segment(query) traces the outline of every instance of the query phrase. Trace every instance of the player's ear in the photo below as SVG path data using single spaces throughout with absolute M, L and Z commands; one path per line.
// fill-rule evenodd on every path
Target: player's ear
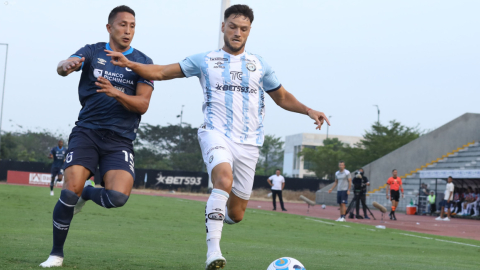
M 111 34 L 111 25 L 110 24 L 106 24 L 106 28 L 109 34 Z
M 223 32 L 224 34 L 225 22 L 222 22 L 221 30 L 222 34 Z

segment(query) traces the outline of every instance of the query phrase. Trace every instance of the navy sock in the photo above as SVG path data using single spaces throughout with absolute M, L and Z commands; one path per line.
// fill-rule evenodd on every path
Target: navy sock
M 53 191 L 54 183 L 55 178 L 53 177 L 51 177 L 50 190 Z
M 74 207 L 77 202 L 79 198 L 75 193 L 69 190 L 62 190 L 60 197 L 54 209 L 53 214 L 53 247 L 51 253 L 51 255 L 62 257 L 64 256 L 63 249 L 64 244 L 67 236 L 70 224 L 73 217 Z
M 123 206 L 126 202 L 128 200 L 129 196 L 119 192 L 112 190 L 107 190 L 104 188 L 95 188 L 91 186 L 84 187 L 82 194 L 82 198 L 85 200 L 92 200 L 97 204 L 105 208 L 112 208 L 119 207 Z

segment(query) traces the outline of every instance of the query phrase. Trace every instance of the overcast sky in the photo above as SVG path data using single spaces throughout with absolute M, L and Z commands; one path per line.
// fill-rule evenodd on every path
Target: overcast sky
M 480 113 L 480 90 L 480 1 L 420 1 L 416 0 L 388 1 L 261 0 L 239 1 L 231 0 L 232 4 L 242 3 L 250 5 L 256 14 L 246 48 L 250 52 L 261 55 L 274 69 L 283 86 L 305 104 L 332 116 L 330 134 L 361 136 L 377 118 L 375 104 L 380 106 L 382 123 L 395 119 L 409 126 L 419 125 L 423 129 L 434 129 L 467 112 Z M 110 10 L 117 5 L 126 4 L 135 9 L 137 24 L 136 33 L 132 45 L 152 58 L 155 63 L 166 64 L 177 62 L 192 54 L 217 49 L 220 11 L 220 0 L 106 1 L 2 0 L 0 4 L 0 43 L 9 43 L 8 63 L 2 129 L 6 131 L 20 130 L 19 125 L 26 129 L 44 128 L 68 134 L 76 121 L 80 107 L 77 91 L 80 72 L 64 78 L 57 75 L 56 68 L 59 61 L 65 59 L 85 44 L 108 41 L 108 34 L 105 28 Z M 184 121 L 198 127 L 203 119 L 201 108 L 203 96 L 197 77 L 156 83 L 149 110 L 143 117 L 142 122 L 163 125 L 180 122 L 176 117 L 184 104 Z M 305 132 L 317 132 L 326 133 L 326 129 L 315 131 L 312 121 L 305 116 L 284 111 L 268 97 L 265 124 L 266 133 L 281 136 Z M 5 47 L 0 45 L 0 84 L 3 80 Z

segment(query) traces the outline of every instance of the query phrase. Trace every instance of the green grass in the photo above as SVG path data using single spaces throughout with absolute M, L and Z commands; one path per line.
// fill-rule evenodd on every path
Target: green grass
M 284 256 L 294 257 L 301 261 L 308 270 L 332 269 L 478 269 L 480 248 L 400 235 L 402 231 L 390 229 L 371 231 L 375 227 L 348 223 L 349 228 L 338 225 L 331 225 L 309 220 L 302 216 L 248 209 L 244 221 L 234 226 L 224 226 L 222 242 L 222 250 L 227 260 L 227 269 L 265 269 L 274 259 Z M 171 198 L 133 195 L 123 208 L 106 210 L 89 201 L 81 214 L 74 217 L 65 247 L 64 269 L 204 269 L 206 248 L 205 241 L 204 208 L 206 203 Z M 45 260 L 50 252 L 52 241 L 52 229 L 51 218 L 54 205 L 58 199 L 59 189 L 54 197 L 49 196 L 47 188 L 19 186 L 0 185 L 0 269 L 23 269 L 38 268 L 38 264 Z M 480 246 L 480 241 L 425 235 L 430 237 L 471 244 Z

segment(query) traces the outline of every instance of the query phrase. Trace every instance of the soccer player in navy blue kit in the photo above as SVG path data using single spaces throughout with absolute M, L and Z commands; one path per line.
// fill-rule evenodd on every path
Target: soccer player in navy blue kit
M 53 196 L 54 194 L 53 190 L 55 183 L 55 179 L 58 174 L 58 181 L 61 182 L 63 178 L 63 171 L 62 167 L 65 159 L 66 150 L 63 146 L 63 140 L 59 140 L 58 142 L 58 146 L 54 147 L 51 151 L 48 157 L 48 158 L 53 159 L 52 167 L 51 168 L 51 172 L 50 195 Z
M 75 71 L 82 71 L 78 90 L 80 102 L 82 106 L 77 122 L 70 135 L 68 149 L 64 166 L 65 172 L 64 187 L 53 212 L 53 247 L 48 259 L 39 266 L 46 267 L 63 266 L 63 248 L 74 212 L 78 213 L 88 199 L 106 208 L 122 207 L 127 201 L 134 183 L 134 160 L 133 143 L 142 115 L 147 111 L 153 89 L 153 83 L 139 76 L 130 69 L 114 66 L 106 55 L 105 49 L 121 53 L 130 60 L 152 65 L 152 60 L 144 54 L 130 46 L 135 32 L 135 12 L 127 6 L 120 6 L 113 9 L 109 15 L 106 28 L 109 33 L 109 43 L 99 43 L 85 46 L 65 60 L 60 62 L 57 68 L 58 75 L 66 76 Z M 98 165 L 103 188 L 94 188 L 87 179 L 93 175 Z

